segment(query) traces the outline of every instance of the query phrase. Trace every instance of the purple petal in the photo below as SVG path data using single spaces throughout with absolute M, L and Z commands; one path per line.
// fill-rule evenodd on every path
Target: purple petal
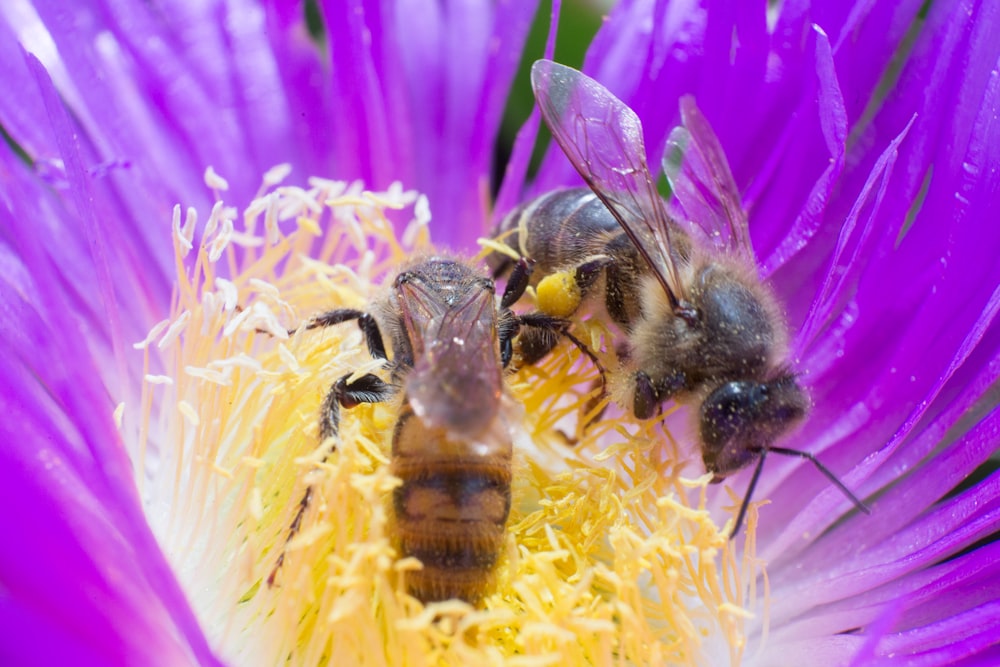
M 457 247 L 470 247 L 485 230 L 492 152 L 504 104 L 534 12 L 534 3 L 483 3 L 444 5 L 395 6 L 390 3 L 356 1 L 351 3 L 322 3 L 323 13 L 330 33 L 331 63 L 334 68 L 332 126 L 351 129 L 337 134 L 336 152 L 346 166 L 346 175 L 363 177 L 371 188 L 383 188 L 396 179 L 428 195 L 439 240 Z
M 899 655 L 907 655 L 907 664 L 918 667 L 950 664 L 956 660 L 972 656 L 985 649 L 996 646 L 1000 638 L 1000 600 L 992 600 L 973 609 L 924 626 L 886 637 L 880 644 L 879 651 L 889 658 Z
M 877 500 L 874 517 L 853 516 L 819 539 L 852 505 L 806 462 L 770 460 L 757 493 L 773 500 L 763 511 L 758 536 L 762 556 L 770 562 L 776 602 L 772 619 L 783 623 L 803 613 L 803 605 L 829 603 L 828 622 L 839 608 L 837 633 L 885 619 L 885 602 L 861 601 L 865 591 L 892 585 L 913 592 L 920 575 L 998 528 L 1000 489 L 994 479 L 931 507 L 991 454 L 999 439 L 995 414 L 976 424 L 969 411 L 988 412 L 995 402 L 982 398 L 998 377 L 1000 328 L 994 317 L 1000 302 L 1000 229 L 992 222 L 1000 201 L 998 113 L 998 7 L 965 1 L 960 8 L 935 6 L 915 24 L 922 2 L 811 5 L 804 1 L 784 3 L 772 33 L 731 6 L 704 2 L 681 23 L 669 21 L 660 4 L 622 3 L 591 48 L 590 71 L 641 114 L 648 145 L 657 145 L 659 128 L 673 123 L 678 92 L 693 92 L 721 140 L 750 209 L 752 236 L 795 325 L 810 316 L 800 362 L 816 405 L 812 416 L 791 444 L 815 453 L 851 487 L 870 493 L 891 487 Z M 907 650 L 954 658 L 949 645 L 975 615 L 975 606 L 961 607 L 957 595 L 938 609 L 914 599 L 900 610 L 899 622 L 937 632 L 947 614 L 969 614 L 932 648 L 908 643 Z M 827 640 L 819 650 L 884 654 L 876 624 L 864 638 Z M 542 165 L 538 188 L 575 182 L 558 154 Z M 911 28 L 916 39 L 895 84 L 881 90 L 883 76 Z M 832 50 L 820 34 L 814 45 L 804 40 L 812 20 L 832 36 Z M 935 454 L 946 432 L 955 442 Z M 674 47 L 689 60 L 671 62 Z M 627 28 L 614 20 L 628 15 Z M 975 586 L 969 578 L 954 587 Z M 665 68 L 671 79 L 656 79 Z
M 11 656 L 49 655 L 61 662 L 83 661 L 92 664 L 217 664 L 181 592 L 146 523 L 132 481 L 132 469 L 111 418 L 113 407 L 99 373 L 80 352 L 81 340 L 72 311 L 47 280 L 56 274 L 32 274 L 39 284 L 6 283 L 0 293 L 0 308 L 4 314 L 0 336 L 0 371 L 5 380 L 0 396 L 0 404 L 6 416 L 0 427 L 0 438 L 9 445 L 0 449 L 0 501 L 13 510 L 5 513 L 4 530 L 17 541 L 0 551 L 0 608 L 5 616 L 17 618 L 22 633 L 5 633 L 2 653 Z M 28 238 L 18 250 L 27 259 L 40 256 Z M 45 350 L 44 359 L 38 359 L 38 349 Z
M 507 213 L 521 201 L 525 201 L 531 198 L 527 195 L 525 182 L 535 143 L 541 123 L 540 110 L 535 106 L 526 122 L 517 133 L 494 206 L 492 219 L 494 224 L 499 223 Z M 549 31 L 543 56 L 547 60 L 553 59 L 561 6 L 561 0 L 553 0 L 550 14 Z

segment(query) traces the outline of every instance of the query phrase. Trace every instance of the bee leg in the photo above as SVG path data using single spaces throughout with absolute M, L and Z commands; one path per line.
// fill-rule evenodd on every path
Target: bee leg
M 638 371 L 635 375 L 635 388 L 633 402 L 633 412 L 636 418 L 641 419 L 648 419 L 654 415 L 659 404 L 656 391 L 649 376 L 643 371 Z
M 503 294 L 501 299 L 500 308 L 503 310 L 509 309 L 524 293 L 529 283 L 530 278 L 534 268 L 534 260 L 522 257 L 515 265 L 509 277 Z
M 602 255 L 588 260 L 574 267 L 549 274 L 540 280 L 536 287 L 537 306 L 540 311 L 555 318 L 567 318 L 572 316 L 580 307 L 589 290 L 600 276 L 602 272 L 612 260 L 608 257 Z
M 553 349 L 557 343 L 560 336 L 568 340 L 590 359 L 601 375 L 602 383 L 605 384 L 606 370 L 593 352 L 581 341 L 569 332 L 570 321 L 540 313 L 529 313 L 518 316 L 518 322 L 521 327 L 526 327 L 528 331 L 522 332 L 522 341 L 525 334 L 534 331 L 534 335 L 529 333 L 528 344 L 541 343 L 547 346 L 543 353 L 537 357 L 539 359 Z M 522 342 L 522 355 L 524 346 Z M 540 348 L 534 352 L 542 351 Z
M 659 407 L 663 402 L 675 394 L 685 386 L 686 379 L 682 371 L 677 371 L 655 385 L 651 379 L 643 370 L 635 372 L 635 388 L 633 400 L 633 415 L 639 419 L 649 419 L 656 415 Z
M 341 407 L 349 409 L 363 403 L 375 403 L 384 401 L 391 397 L 396 388 L 372 374 L 367 374 L 352 382 L 348 382 L 349 375 L 343 377 L 334 384 L 323 401 L 320 424 L 321 439 L 331 442 L 329 448 L 323 455 L 320 462 L 325 462 L 335 450 L 335 439 L 339 428 L 339 413 Z M 306 511 L 311 503 L 314 488 L 311 484 L 305 491 L 300 501 L 280 554 L 267 579 L 267 587 L 273 587 L 277 574 L 284 562 L 287 545 L 299 531 Z
M 320 432 L 321 438 L 325 440 L 336 436 L 339 428 L 339 415 L 341 407 L 348 409 L 355 407 L 362 403 L 376 403 L 386 401 L 394 392 L 394 387 L 375 375 L 369 373 L 351 382 L 347 381 L 350 375 L 346 375 L 334 383 L 323 402 L 321 409 Z M 325 455 L 321 462 L 327 460 Z
M 384 343 L 376 322 L 374 318 L 366 312 L 354 309 L 337 309 L 322 313 L 316 316 L 302 328 L 309 330 L 331 326 L 349 321 L 356 320 L 361 331 L 365 338 L 370 353 L 375 359 L 387 360 L 387 356 Z M 294 334 L 296 330 L 289 330 L 289 335 Z
M 550 329 L 530 327 L 519 332 L 516 324 L 514 333 L 508 337 L 501 337 L 501 357 L 504 367 L 508 365 L 513 353 L 512 340 L 514 335 L 520 335 L 518 347 L 522 363 L 526 365 L 533 365 L 542 359 L 557 346 L 559 339 L 558 334 Z

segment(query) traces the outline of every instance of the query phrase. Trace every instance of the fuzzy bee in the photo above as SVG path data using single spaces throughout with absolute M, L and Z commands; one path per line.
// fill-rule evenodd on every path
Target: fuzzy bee
M 323 401 L 320 422 L 321 439 L 332 444 L 324 460 L 333 453 L 338 435 L 341 409 L 389 400 L 397 395 L 402 398 L 392 437 L 391 470 L 403 483 L 393 491 L 391 505 L 396 546 L 401 554 L 419 559 L 424 568 L 408 574 L 407 585 L 413 595 L 425 602 L 456 598 L 475 604 L 487 590 L 502 547 L 511 501 L 512 429 L 515 423 L 516 405 L 505 390 L 504 371 L 512 357 L 512 340 L 522 328 L 538 329 L 557 336 L 569 323 L 541 314 L 518 316 L 509 309 L 526 289 L 532 265 L 527 261 L 517 263 L 498 302 L 493 281 L 463 260 L 437 256 L 417 260 L 402 268 L 382 295 L 372 301 L 370 312 L 352 309 L 336 309 L 315 316 L 304 328 L 315 329 L 356 321 L 374 358 L 384 360 L 390 376 L 388 382 L 371 372 L 351 381 L 349 374 L 334 383 Z M 298 533 L 314 492 L 311 486 L 304 492 L 288 532 L 286 543 Z M 286 556 L 283 550 L 266 582 L 272 587 Z M 384 342 L 390 342 L 391 359 Z
M 812 454 L 773 445 L 807 414 L 810 402 L 787 362 L 787 327 L 773 291 L 760 279 L 748 231 L 748 220 L 720 143 L 690 97 L 681 100 L 682 124 L 669 135 L 664 165 L 679 216 L 672 215 L 648 167 L 641 125 L 635 113 L 603 86 L 575 69 L 542 59 L 532 67 L 532 84 L 541 113 L 557 143 L 590 188 L 551 191 L 511 212 L 493 233 L 536 262 L 534 277 L 540 311 L 566 318 L 585 311 L 614 323 L 623 335 L 616 345 L 621 356 L 624 393 L 618 400 L 640 420 L 655 416 L 664 402 L 671 399 L 694 408 L 704 465 L 717 482 L 757 460 L 757 466 L 731 533 L 737 534 L 768 452 L 807 458 L 864 512 L 869 510 Z M 524 345 L 530 358 L 541 357 L 552 347 L 551 338 L 528 337 Z M 490 260 L 497 276 L 508 272 L 514 261 L 496 252 Z

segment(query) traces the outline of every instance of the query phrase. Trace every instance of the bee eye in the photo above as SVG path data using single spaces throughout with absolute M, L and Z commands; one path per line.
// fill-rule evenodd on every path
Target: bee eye
M 729 382 L 716 389 L 704 402 L 701 409 L 701 435 L 706 443 L 720 448 L 740 434 L 750 419 L 759 395 L 754 391 L 760 387 L 754 387 L 750 382 Z

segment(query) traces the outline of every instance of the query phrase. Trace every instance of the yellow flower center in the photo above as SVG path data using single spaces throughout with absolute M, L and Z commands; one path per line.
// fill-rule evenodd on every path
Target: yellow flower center
M 221 656 L 234 664 L 471 665 L 487 664 L 634 665 L 739 663 L 747 619 L 761 614 L 753 587 L 762 565 L 752 556 L 756 510 L 751 508 L 744 551 L 739 556 L 705 509 L 707 476 L 687 480 L 680 474 L 688 460 L 661 424 L 636 422 L 596 403 L 597 371 L 572 345 L 562 345 L 542 363 L 507 376 L 508 391 L 524 408 L 514 461 L 513 501 L 503 554 L 493 583 L 478 609 L 458 600 L 425 605 L 406 594 L 405 573 L 422 565 L 395 553 L 389 499 L 399 482 L 389 473 L 390 442 L 401 399 L 343 410 L 336 443 L 319 441 L 319 407 L 331 384 L 348 373 L 386 375 L 381 363 L 372 359 L 356 323 L 287 334 L 321 311 L 343 307 L 363 309 L 402 260 L 430 250 L 427 201 L 399 188 L 374 194 L 357 185 L 310 178 L 307 189 L 279 185 L 289 170 L 277 168 L 266 174 L 260 196 L 241 213 L 218 201 L 197 244 L 193 240 L 197 215 L 176 210 L 174 240 L 178 275 L 173 312 L 140 343 L 145 372 L 136 476 L 153 525 Z M 314 489 L 298 533 L 285 543 L 306 487 Z M 598 350 L 606 331 L 582 322 L 576 334 Z M 221 198 L 226 182 L 209 170 L 205 179 Z M 272 587 L 266 581 L 283 553 Z

